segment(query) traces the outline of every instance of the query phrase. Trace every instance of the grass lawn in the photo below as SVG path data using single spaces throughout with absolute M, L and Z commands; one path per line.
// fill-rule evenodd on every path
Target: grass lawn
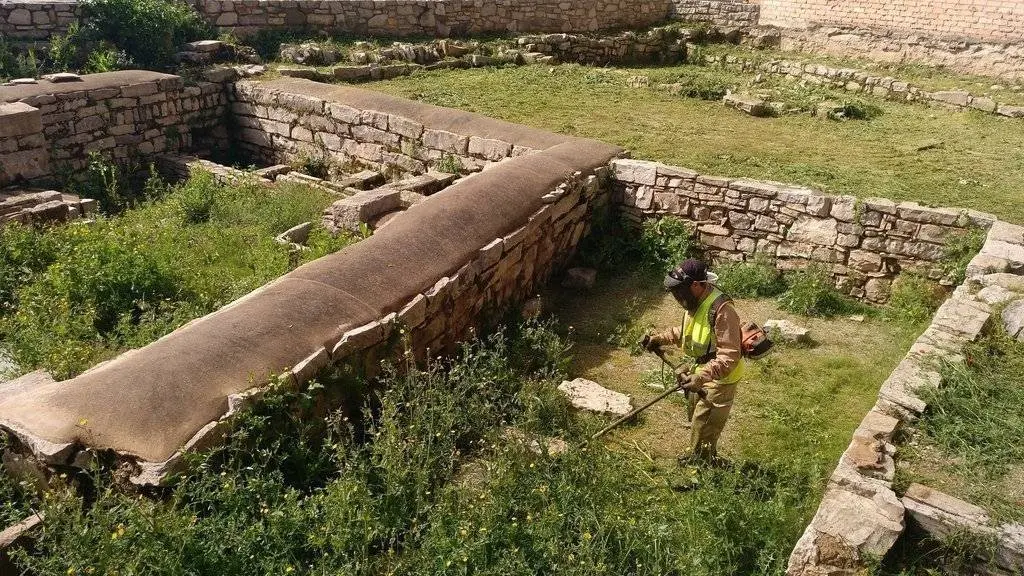
M 713 81 L 729 86 L 742 84 L 746 77 L 695 66 L 652 68 L 598 69 L 573 65 L 425 72 L 364 86 L 376 90 L 564 133 L 599 139 L 626 147 L 637 158 L 657 160 L 717 175 L 771 179 L 799 183 L 830 192 L 908 200 L 944 206 L 961 206 L 990 212 L 1012 222 L 1024 222 L 1019 186 L 1024 179 L 1024 131 L 1019 120 L 1005 119 L 976 112 L 951 112 L 926 106 L 893 103 L 871 98 L 882 114 L 868 121 L 829 122 L 803 114 L 763 119 L 748 117 L 717 102 L 676 96 L 658 90 L 629 88 L 625 82 L 630 75 L 649 75 L 656 82 L 714 76 Z M 919 152 L 918 147 L 938 141 L 942 144 Z M 845 92 L 835 92 L 836 99 L 850 98 Z

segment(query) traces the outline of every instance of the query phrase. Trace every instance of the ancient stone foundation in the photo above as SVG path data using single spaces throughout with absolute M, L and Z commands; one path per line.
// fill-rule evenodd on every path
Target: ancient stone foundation
M 763 255 L 783 270 L 798 270 L 816 262 L 832 271 L 838 287 L 852 296 L 878 302 L 887 300 L 891 281 L 901 272 L 913 271 L 936 280 L 944 280 L 939 265 L 944 253 L 943 244 L 948 237 L 993 224 L 994 216 L 967 210 L 925 207 L 911 202 L 896 203 L 882 198 L 860 200 L 852 196 L 834 196 L 787 184 L 702 175 L 687 169 L 641 160 L 616 160 L 613 164 L 616 189 L 614 199 L 635 222 L 669 213 L 694 222 L 700 242 L 718 258 L 741 260 Z

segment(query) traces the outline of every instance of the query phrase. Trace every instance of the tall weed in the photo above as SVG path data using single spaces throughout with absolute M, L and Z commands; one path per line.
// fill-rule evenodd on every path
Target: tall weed
M 813 264 L 787 276 L 788 289 L 778 299 L 781 308 L 788 311 L 809 316 L 817 316 L 828 317 L 862 310 L 863 306 L 840 294 L 836 288 L 829 272 L 824 266 Z
M 758 255 L 754 260 L 745 262 L 730 262 L 717 267 L 715 271 L 719 277 L 717 286 L 732 297 L 741 298 L 763 298 L 777 296 L 786 290 L 786 281 L 770 259 Z
M 946 293 L 942 286 L 923 277 L 912 273 L 903 273 L 893 283 L 886 316 L 893 320 L 901 320 L 916 324 L 928 321 L 945 299 Z

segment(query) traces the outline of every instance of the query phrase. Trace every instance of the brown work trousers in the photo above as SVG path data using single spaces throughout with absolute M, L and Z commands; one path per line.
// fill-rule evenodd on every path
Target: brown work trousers
M 688 457 L 705 460 L 711 460 L 717 456 L 717 443 L 728 419 L 736 393 L 738 383 L 728 384 L 715 381 L 704 386 L 707 393 L 707 400 L 699 398 L 696 394 L 688 394 L 688 399 L 694 407 L 691 423 L 691 433 Z

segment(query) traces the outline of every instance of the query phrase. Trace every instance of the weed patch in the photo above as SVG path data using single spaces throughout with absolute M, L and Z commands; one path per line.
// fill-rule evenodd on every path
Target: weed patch
M 943 256 L 941 263 L 942 270 L 946 277 L 956 285 L 962 284 L 966 277 L 966 268 L 970 261 L 981 249 L 985 241 L 986 235 L 985 231 L 981 229 L 975 229 L 968 232 L 951 236 L 945 241 Z
M 770 259 L 760 256 L 749 262 L 730 262 L 714 268 L 719 277 L 717 286 L 734 298 L 760 298 L 777 296 L 786 290 L 786 281 Z
M 886 314 L 890 319 L 900 319 L 915 323 L 924 323 L 931 319 L 935 312 L 942 303 L 946 296 L 946 291 L 938 284 L 918 275 L 905 272 L 896 279 L 893 284 Z
M 196 317 L 208 313 L 289 270 L 288 250 L 273 241 L 273 236 L 303 221 L 314 220 L 330 199 L 323 193 L 296 185 L 281 187 L 270 193 L 254 184 L 218 185 L 208 173 L 197 172 L 185 184 L 169 187 L 151 179 L 148 189 L 164 198 L 144 201 L 116 216 L 102 216 L 92 223 L 80 222 L 43 230 L 11 224 L 0 229 L 0 336 L 18 364 L 26 368 L 45 368 L 58 378 L 67 378 L 126 348 L 142 346 Z M 317 231 L 310 237 L 311 250 L 301 252 L 301 261 L 307 261 L 338 249 L 352 240 Z
M 823 266 L 812 264 L 806 268 L 792 273 L 787 276 L 788 289 L 779 298 L 779 303 L 784 310 L 809 316 L 831 317 L 842 314 L 863 311 L 865 307 L 839 293 L 835 287 L 830 274 Z

